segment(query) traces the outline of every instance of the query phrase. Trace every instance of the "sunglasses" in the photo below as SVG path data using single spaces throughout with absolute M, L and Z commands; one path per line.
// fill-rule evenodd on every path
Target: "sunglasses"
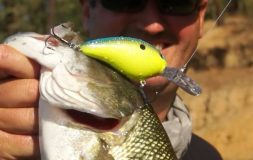
M 157 4 L 158 9 L 161 13 L 170 15 L 179 16 L 189 15 L 194 13 L 199 10 L 200 3 L 199 5 L 200 0 L 155 0 L 156 6 Z M 148 0 L 100 0 L 103 7 L 109 10 L 116 12 L 135 13 L 142 11 L 145 8 L 147 4 Z

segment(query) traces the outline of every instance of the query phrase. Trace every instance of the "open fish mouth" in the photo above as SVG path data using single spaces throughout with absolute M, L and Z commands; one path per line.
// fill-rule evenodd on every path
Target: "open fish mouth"
M 86 128 L 88 128 L 92 130 L 99 131 L 111 131 L 118 127 L 121 122 L 121 120 L 114 118 L 107 118 L 101 117 L 87 113 L 78 111 L 73 109 L 67 109 L 67 110 L 62 111 L 66 113 L 66 115 L 70 117 L 74 123 L 77 123 L 80 127 L 80 125 Z

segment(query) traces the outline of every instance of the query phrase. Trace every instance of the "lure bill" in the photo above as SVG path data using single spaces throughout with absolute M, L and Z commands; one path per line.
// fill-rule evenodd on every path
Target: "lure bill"
M 190 94 L 191 94 L 195 96 L 199 96 L 197 95 L 201 94 L 201 89 L 197 83 L 189 77 L 184 74 L 181 70 L 176 68 L 172 68 L 166 67 L 162 74 L 165 77 L 170 81 L 171 81 L 180 87 L 185 91 Z
M 144 80 L 148 78 L 153 76 L 160 75 L 164 77 L 170 81 L 174 83 L 185 91 L 192 95 L 198 95 L 201 93 L 201 89 L 197 83 L 189 77 L 183 73 L 184 72 L 180 69 L 168 67 L 166 62 L 159 50 L 154 47 L 150 44 L 142 40 L 130 37 L 115 37 L 101 38 L 87 41 L 81 44 L 77 45 L 69 42 L 63 39 L 55 34 L 54 28 L 52 28 L 51 33 L 52 35 L 72 48 L 80 51 L 84 54 L 91 57 L 104 62 L 112 67 L 124 75 L 131 79 L 138 80 Z M 65 27 L 67 31 L 70 28 Z

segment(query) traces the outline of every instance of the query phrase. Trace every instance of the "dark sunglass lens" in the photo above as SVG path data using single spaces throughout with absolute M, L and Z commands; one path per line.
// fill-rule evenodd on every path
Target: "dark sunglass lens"
M 101 5 L 102 3 L 103 7 L 112 11 L 121 12 L 137 12 L 141 10 L 145 7 L 146 0 L 101 0 Z
M 198 0 L 159 0 L 159 4 L 158 4 L 161 11 L 162 12 L 167 14 L 176 15 L 186 15 L 191 14 L 196 11 L 198 3 Z

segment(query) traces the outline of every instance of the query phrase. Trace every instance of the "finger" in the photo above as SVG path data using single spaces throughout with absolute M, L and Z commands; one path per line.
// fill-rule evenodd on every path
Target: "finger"
M 38 133 L 38 108 L 0 108 L 0 130 L 7 131 L 5 132 L 16 134 L 29 134 L 29 135 Z
M 2 44 L 0 46 L 0 71 L 18 78 L 35 78 L 39 77 L 40 65 L 26 57 L 18 51 L 10 46 Z
M 3 82 L 0 83 L 0 108 L 3 107 L 13 107 L 17 108 L 18 107 L 22 107 L 37 106 L 39 97 L 39 84 L 38 80 L 34 79 L 16 79 L 12 80 Z
M 0 159 L 38 159 L 35 157 L 39 157 L 39 149 L 38 136 L 34 136 L 20 135 L 10 134 L 6 132 L 0 130 Z

